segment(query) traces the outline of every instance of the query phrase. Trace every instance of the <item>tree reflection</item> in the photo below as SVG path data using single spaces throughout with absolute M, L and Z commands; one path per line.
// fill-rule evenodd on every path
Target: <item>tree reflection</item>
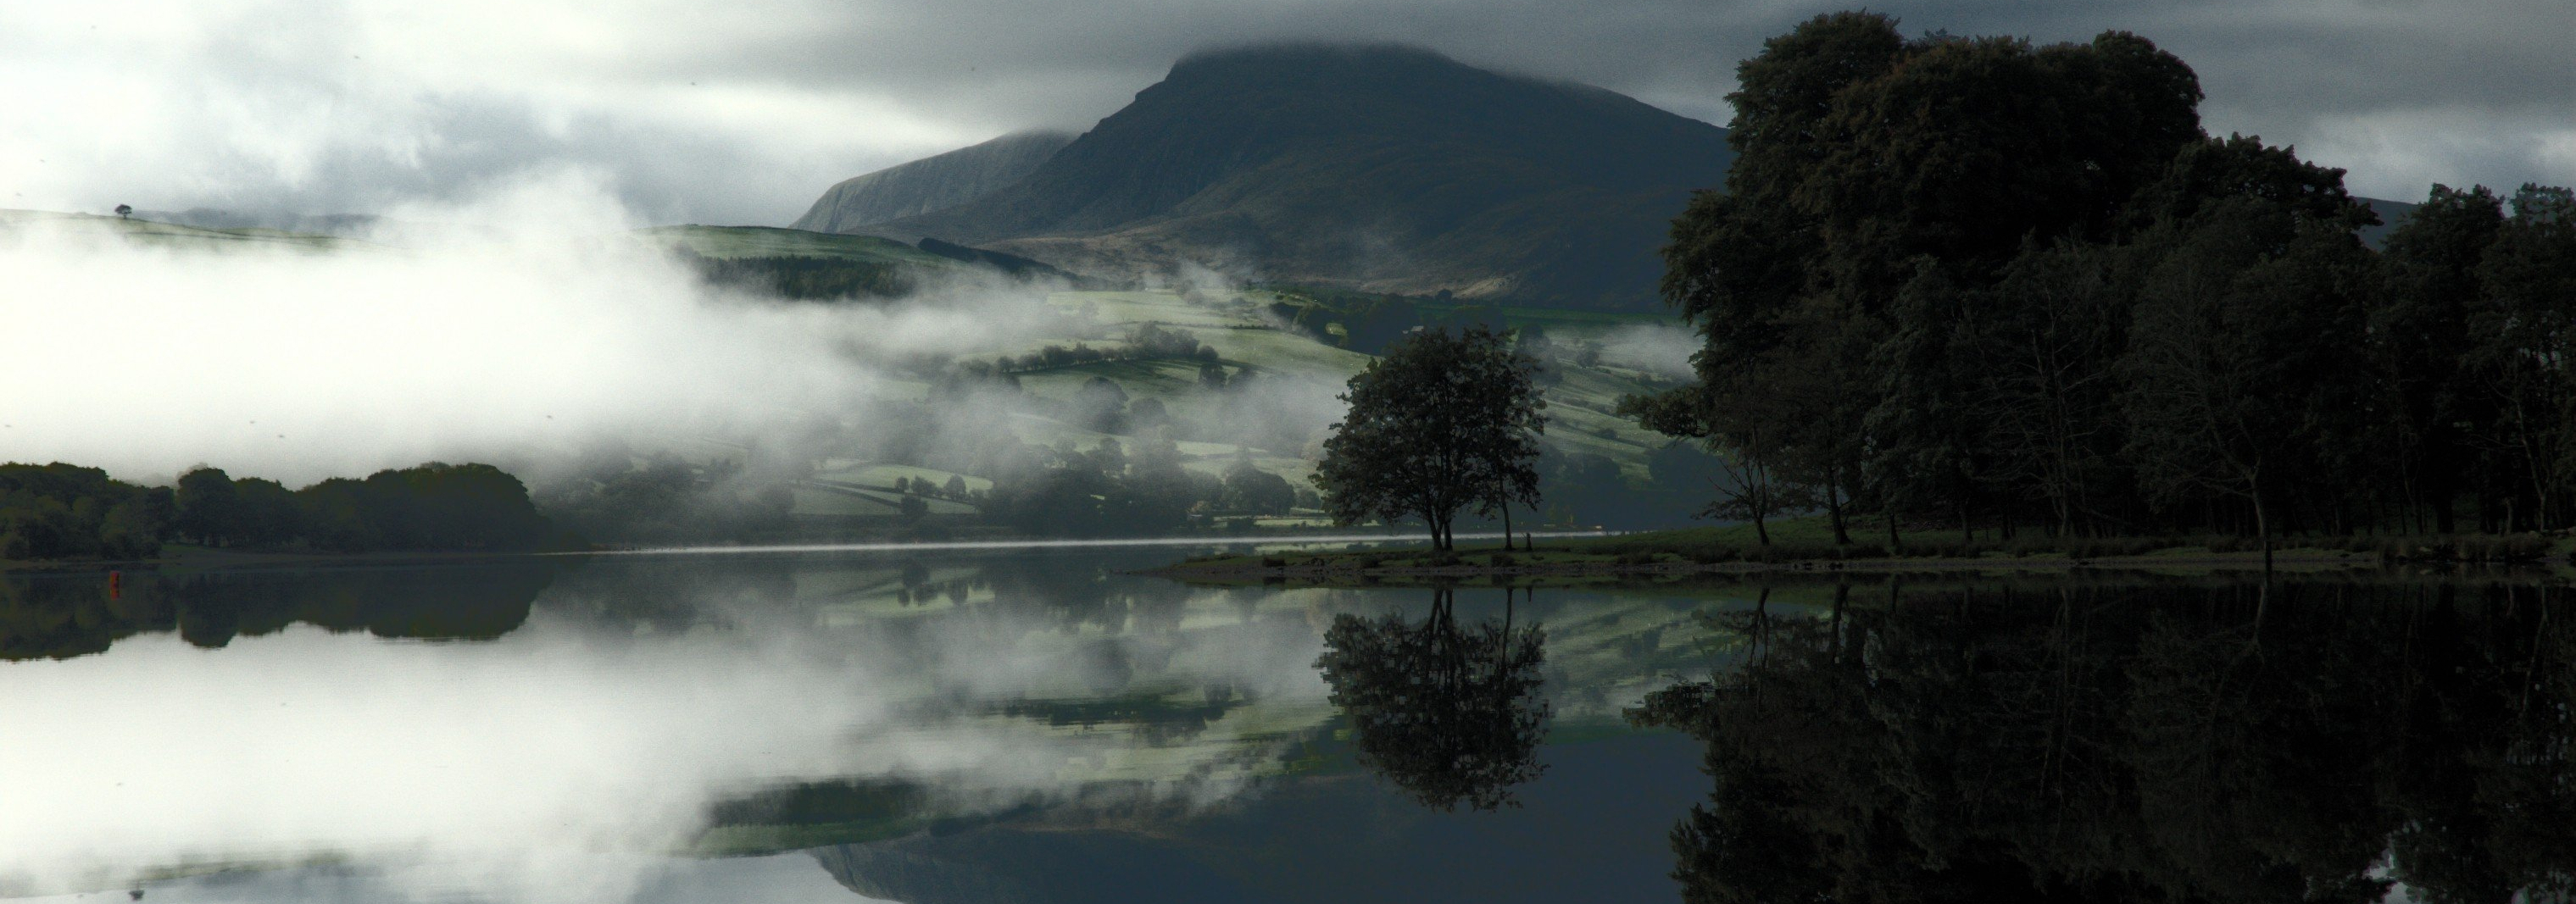
M 238 636 L 271 634 L 299 622 L 334 631 L 366 631 L 383 637 L 488 640 L 516 629 L 529 615 L 533 601 L 555 577 L 559 567 L 547 562 L 516 561 L 481 565 L 158 574 L 145 572 L 127 575 L 113 591 L 104 574 L 58 574 L 0 577 L 0 661 L 41 658 L 66 658 L 106 651 L 114 642 L 135 634 L 176 630 L 184 641 L 203 648 L 224 647 Z
M 1418 623 L 1392 613 L 1372 618 L 1340 613 L 1325 633 L 1326 651 L 1316 662 L 1331 690 L 1331 700 L 1348 718 L 1359 760 L 1427 806 L 1449 811 L 1461 802 L 1487 811 L 1513 802 L 1511 788 L 1543 772 L 1535 756 L 1550 712 L 1541 696 L 1544 632 L 1538 624 L 1514 627 L 1508 593 L 1504 618 L 1462 626 L 1455 617 L 1455 589 L 1436 589 L 1430 613 Z
M 2569 900 L 2576 861 L 2576 643 L 2563 590 L 2535 587 L 2309 585 L 2188 587 L 2090 587 L 2066 584 L 2039 592 L 1996 586 L 1888 596 L 1886 605 L 1837 605 L 1833 619 L 1773 620 L 1742 669 L 1716 680 L 1681 684 L 1652 695 L 1633 718 L 1688 731 L 1705 742 L 1712 794 L 1673 830 L 1677 871 L 1687 901 L 1839 900 L 2379 901 L 2400 881 L 2417 901 Z

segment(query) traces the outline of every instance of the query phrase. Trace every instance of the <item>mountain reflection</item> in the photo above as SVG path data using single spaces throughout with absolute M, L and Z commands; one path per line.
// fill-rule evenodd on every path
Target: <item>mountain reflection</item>
M 1508 601 L 1504 618 L 1462 626 L 1455 617 L 1455 589 L 1440 588 L 1429 613 L 1418 623 L 1392 613 L 1371 618 L 1339 613 L 1325 633 L 1326 652 L 1315 663 L 1331 689 L 1331 700 L 1348 718 L 1358 759 L 1425 805 L 1446 810 L 1463 801 L 1476 809 L 1493 809 L 1512 802 L 1511 787 L 1537 777 L 1544 768 L 1535 761 L 1550 710 L 1541 696 L 1544 633 L 1538 625 L 1513 626 Z
M 1715 787 L 1672 831 L 1686 901 L 2376 901 L 2402 883 L 2412 900 L 2451 902 L 2564 901 L 2576 892 L 2575 641 L 2565 589 L 2533 586 L 2307 584 L 2211 586 L 2091 586 L 2069 583 L 2042 588 L 1836 589 L 1824 618 L 1745 618 L 1750 648 L 1740 669 L 1655 692 L 1631 718 L 1697 736 Z

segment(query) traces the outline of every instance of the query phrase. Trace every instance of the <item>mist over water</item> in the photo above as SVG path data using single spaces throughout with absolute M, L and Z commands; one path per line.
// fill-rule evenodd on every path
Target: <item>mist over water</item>
M 292 484 L 445 458 L 517 462 L 563 454 L 601 437 L 655 439 L 839 410 L 885 389 L 896 358 L 1007 346 L 1044 300 L 1043 286 L 962 284 L 935 286 L 900 303 L 787 305 L 709 288 L 664 249 L 620 234 L 634 222 L 592 181 L 575 174 L 521 184 L 467 205 L 397 211 L 400 222 L 469 224 L 445 230 L 405 228 L 401 247 L 352 244 L 333 250 L 257 245 L 219 250 L 167 250 L 102 234 L 23 224 L 0 232 L 0 321 L 9 324 L 11 353 L 0 357 L 0 382 L 17 388 L 0 412 L 0 460 L 92 463 L 128 479 L 162 480 L 197 462 Z

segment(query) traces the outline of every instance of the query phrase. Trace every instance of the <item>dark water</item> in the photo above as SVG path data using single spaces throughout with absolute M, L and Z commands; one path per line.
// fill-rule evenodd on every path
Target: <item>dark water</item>
M 1124 574 L 1174 553 L 1095 551 L 638 558 L 173 574 L 0 575 L 0 894 L 179 901 L 1259 901 L 2568 900 L 2576 871 L 2576 608 L 2546 576 L 2379 575 L 2251 581 L 2211 578 L 1844 579 L 1582 590 L 1193 588 Z

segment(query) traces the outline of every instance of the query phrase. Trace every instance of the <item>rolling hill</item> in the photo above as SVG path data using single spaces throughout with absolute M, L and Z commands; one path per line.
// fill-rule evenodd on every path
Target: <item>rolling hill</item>
M 1480 70 L 1428 51 L 1398 46 L 1280 45 L 1234 49 L 1185 57 L 1159 82 L 1014 182 L 950 208 L 867 224 L 823 223 L 811 212 L 803 223 L 908 240 L 935 237 L 1025 255 L 1073 271 L 1120 278 L 1160 274 L 1187 260 L 1275 280 L 1416 295 L 1441 293 L 1497 302 L 1643 310 L 1655 306 L 1656 250 L 1690 190 L 1719 183 L 1733 156 L 1722 130 L 1605 90 Z M 992 152 L 972 148 L 950 154 L 981 160 Z

